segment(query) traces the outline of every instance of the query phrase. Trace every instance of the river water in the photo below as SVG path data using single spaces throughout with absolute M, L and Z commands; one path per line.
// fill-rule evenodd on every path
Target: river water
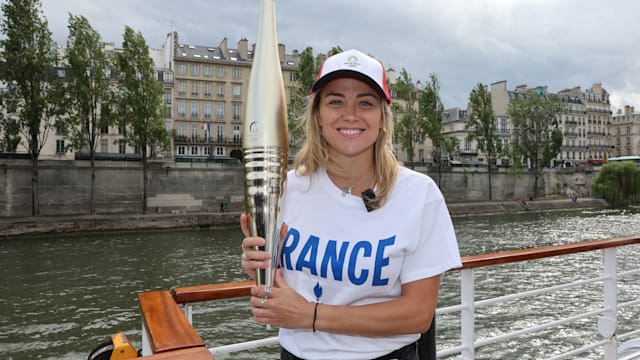
M 198 230 L 156 231 L 0 238 L 0 359 L 22 360 L 33 359 L 85 359 L 92 348 L 113 333 L 124 332 L 136 347 L 140 347 L 140 318 L 136 296 L 137 292 L 208 283 L 247 280 L 239 266 L 239 248 L 241 233 L 237 227 Z M 567 211 L 485 216 L 456 217 L 454 222 L 462 255 L 466 255 L 635 234 L 640 234 L 640 212 L 617 210 L 575 210 Z M 570 281 L 586 274 L 590 277 L 597 276 L 590 271 L 602 271 L 602 256 L 598 253 L 500 266 L 490 270 L 478 270 L 476 276 L 477 298 L 500 294 L 508 290 L 524 291 L 532 284 L 542 284 L 559 279 Z M 477 313 L 476 327 L 479 338 L 491 336 L 534 322 L 553 319 L 557 314 L 549 310 L 549 303 L 567 304 L 568 312 L 572 307 L 597 308 L 602 300 L 600 286 L 590 286 L 567 294 L 510 303 L 505 307 L 486 308 Z M 276 334 L 252 322 L 246 298 L 198 305 L 194 309 L 194 325 L 209 347 Z M 536 359 L 585 342 L 595 325 L 594 320 L 567 327 L 554 328 L 501 346 L 489 346 L 478 349 L 477 359 Z M 455 344 L 459 331 L 459 319 L 455 316 L 445 315 L 438 318 L 438 349 Z M 439 304 L 452 305 L 459 301 L 459 273 L 453 272 L 444 277 Z M 640 268 L 640 247 L 631 246 L 619 250 L 618 266 L 622 269 Z M 620 284 L 620 301 L 626 301 L 640 297 L 640 281 L 636 278 Z M 640 309 L 636 307 L 621 314 L 621 327 L 626 331 L 640 327 Z M 267 348 L 252 353 L 228 355 L 232 359 L 277 359 L 276 348 Z M 601 353 L 594 352 L 583 357 L 589 359 L 603 358 Z M 526 281 L 514 284 L 509 281 L 520 278 Z

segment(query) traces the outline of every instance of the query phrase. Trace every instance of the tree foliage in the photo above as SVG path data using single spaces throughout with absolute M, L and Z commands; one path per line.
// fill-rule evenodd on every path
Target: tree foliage
M 438 187 L 441 182 L 442 164 L 443 144 L 445 137 L 442 131 L 443 127 L 442 117 L 444 109 L 439 93 L 440 87 L 438 77 L 431 72 L 419 99 L 419 117 L 424 119 L 422 130 L 431 140 L 433 147 L 433 157 L 434 161 L 437 165 L 438 181 Z
M 497 158 L 502 152 L 502 140 L 496 133 L 496 124 L 490 95 L 486 87 L 479 82 L 472 90 L 470 97 L 470 112 L 464 128 L 470 131 L 466 139 L 472 141 L 476 141 L 478 149 L 487 156 L 488 172 L 489 200 L 492 200 L 492 165 Z
M 412 169 L 413 167 L 413 160 L 416 143 L 421 140 L 423 126 L 425 125 L 421 123 L 415 104 L 416 104 L 417 90 L 408 72 L 403 68 L 397 81 L 393 86 L 395 90 L 397 98 L 402 100 L 402 105 L 398 103 L 393 104 L 393 109 L 397 120 L 394 126 L 394 134 L 397 142 L 406 153 L 407 159 Z
M 119 93 L 118 92 L 119 114 L 122 128 L 125 129 L 124 140 L 128 145 L 132 146 L 141 154 L 143 165 L 143 213 L 146 213 L 147 207 L 148 166 L 150 157 L 170 146 L 170 139 L 164 123 L 163 87 L 156 78 L 153 61 L 150 57 L 144 36 L 127 26 L 123 38 L 123 51 L 117 54 L 116 61 L 118 73 Z
M 592 188 L 594 194 L 602 196 L 606 199 L 610 206 L 616 207 L 629 205 L 640 202 L 640 169 L 634 162 L 628 161 L 610 162 L 603 165 L 600 169 L 594 181 Z
M 102 128 L 108 128 L 113 122 L 113 114 L 112 110 L 113 96 L 110 84 L 110 71 L 112 66 L 109 57 L 105 54 L 100 37 L 97 31 L 93 29 L 86 18 L 82 16 L 76 16 L 69 14 L 69 34 L 65 57 L 67 66 L 65 73 L 65 107 L 68 113 L 64 120 L 67 137 L 70 141 L 70 149 L 88 152 L 91 165 L 90 206 L 90 214 L 95 213 L 95 155 L 103 133 Z
M 509 103 L 508 111 L 513 123 L 515 136 L 510 145 L 513 169 L 518 172 L 525 163 L 534 173 L 534 187 L 532 193 L 533 198 L 537 198 L 538 182 L 544 168 L 550 167 L 550 162 L 559 153 L 563 138 L 562 132 L 558 127 L 558 117 L 564 109 L 563 103 L 554 95 L 531 92 L 526 96 L 517 98 Z
M 27 142 L 25 146 L 32 159 L 32 215 L 39 215 L 38 174 L 38 158 L 49 132 L 61 110 L 59 98 L 59 79 L 55 67 L 57 63 L 57 54 L 47 22 L 42 15 L 40 0 L 8 0 L 2 4 L 3 19 L 0 26 L 3 36 L 0 40 L 0 46 L 3 50 L 3 55 L 0 61 L 0 80 L 5 81 L 12 90 L 3 96 L 3 106 L 13 114 L 1 118 L 3 131 L 9 131 L 9 139 L 4 141 L 5 148 L 12 148 L 16 141 L 15 131 L 16 127 Z
M 300 61 L 297 69 L 295 73 L 295 82 L 291 96 L 290 102 L 288 107 L 289 111 L 288 127 L 290 139 L 290 146 L 296 148 L 304 141 L 304 130 L 301 125 L 301 120 L 305 111 L 309 92 L 316 79 L 317 69 L 317 65 L 313 55 L 313 51 L 311 47 L 307 47 L 300 55 Z

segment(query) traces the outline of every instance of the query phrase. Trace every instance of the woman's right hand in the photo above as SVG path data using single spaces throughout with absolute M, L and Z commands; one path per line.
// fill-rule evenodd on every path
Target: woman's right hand
M 271 256 L 268 252 L 256 250 L 256 247 L 261 247 L 265 245 L 265 240 L 260 237 L 251 237 L 249 231 L 249 214 L 243 213 L 240 217 L 240 221 L 241 229 L 244 236 L 242 243 L 241 268 L 253 279 L 255 279 L 256 269 L 266 269 L 271 261 Z

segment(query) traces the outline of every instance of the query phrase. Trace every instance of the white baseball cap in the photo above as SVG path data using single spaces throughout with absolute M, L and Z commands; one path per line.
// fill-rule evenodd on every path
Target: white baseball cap
M 380 61 L 361 52 L 355 49 L 351 49 L 331 56 L 325 60 L 320 69 L 317 80 L 311 88 L 310 93 L 314 93 L 329 81 L 341 77 L 350 77 L 362 80 L 368 83 L 379 91 L 384 97 L 387 103 L 391 105 L 391 98 L 386 81 L 386 74 L 384 66 Z

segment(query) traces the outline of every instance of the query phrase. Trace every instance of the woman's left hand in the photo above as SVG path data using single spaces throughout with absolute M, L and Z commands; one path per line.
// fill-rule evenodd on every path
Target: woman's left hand
M 289 287 L 282 276 L 281 270 L 277 269 L 275 276 L 275 285 L 271 290 L 270 296 L 265 297 L 266 285 L 256 286 L 251 289 L 251 296 L 250 303 L 252 307 L 252 313 L 256 322 L 290 329 L 304 328 L 311 329 L 313 324 L 313 314 L 315 304 L 309 302 Z

